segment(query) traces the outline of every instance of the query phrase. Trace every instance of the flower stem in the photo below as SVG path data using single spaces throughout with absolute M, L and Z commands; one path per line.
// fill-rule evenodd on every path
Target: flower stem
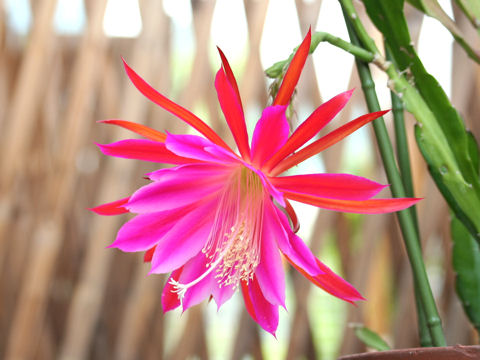
M 445 346 L 446 343 L 438 313 L 423 261 L 419 238 L 411 211 L 407 209 L 397 213 L 408 256 L 410 261 L 415 282 L 418 286 L 418 295 L 426 316 L 428 327 L 434 346 Z M 405 197 L 406 194 L 400 174 L 397 168 L 393 150 L 383 118 L 379 118 L 373 121 L 374 130 L 382 159 L 391 188 L 394 197 Z M 351 0 L 340 0 L 351 41 L 355 45 L 360 45 L 360 38 L 364 46 L 375 54 L 379 51 L 359 20 Z M 356 59 L 357 68 L 362 84 L 368 108 L 372 112 L 381 110 L 378 101 L 374 88 L 374 84 L 367 63 L 360 61 Z
M 406 196 L 410 197 L 414 197 L 414 192 L 411 171 L 407 137 L 404 119 L 404 107 L 400 98 L 396 95 L 394 91 L 391 91 L 392 112 L 394 121 L 395 133 L 396 152 L 399 166 L 400 174 L 405 191 Z M 422 347 L 429 347 L 433 345 L 426 319 L 425 311 L 419 297 L 419 289 L 416 281 L 414 284 L 416 308 L 417 308 L 420 343 Z M 417 214 L 415 205 L 408 209 L 411 213 L 414 223 L 418 240 L 420 240 Z M 392 60 L 386 45 L 385 47 L 387 56 L 387 60 Z
M 325 32 L 315 32 L 312 37 L 309 53 L 313 53 L 317 47 L 322 42 L 327 42 L 346 51 L 365 62 L 372 62 L 375 58 L 374 54 L 361 47 L 352 44 L 340 38 Z M 266 75 L 271 78 L 276 78 L 281 77 L 286 70 L 292 59 L 297 48 L 296 47 L 287 60 L 277 62 L 264 71 Z

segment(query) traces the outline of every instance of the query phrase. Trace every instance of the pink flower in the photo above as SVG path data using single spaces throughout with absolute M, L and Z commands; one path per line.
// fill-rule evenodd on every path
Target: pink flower
M 266 107 L 255 128 L 251 144 L 248 138 L 242 105 L 235 78 L 225 57 L 219 50 L 223 66 L 218 72 L 215 81 L 219 102 L 240 154 L 235 153 L 209 126 L 192 113 L 164 97 L 143 80 L 125 63 L 126 72 L 135 86 L 149 99 L 175 115 L 200 132 L 204 136 L 165 134 L 141 125 L 119 120 L 108 120 L 104 122 L 125 127 L 147 138 L 124 140 L 99 147 L 105 155 L 177 165 L 147 174 L 152 183 L 140 188 L 130 197 L 94 208 L 97 213 L 108 216 L 127 212 L 138 214 L 122 226 L 112 246 L 127 252 L 146 251 L 145 260 L 151 262 L 151 273 L 172 273 L 161 296 L 164 312 L 182 306 L 184 310 L 212 296 L 219 308 L 240 287 L 248 311 L 254 320 L 273 335 L 278 327 L 278 306 L 285 307 L 285 283 L 282 256 L 313 283 L 333 295 L 349 302 L 364 299 L 355 289 L 318 260 L 295 233 L 298 223 L 289 199 L 332 210 L 370 214 L 398 211 L 413 205 L 419 199 L 370 199 L 385 187 L 366 178 L 345 174 L 313 174 L 290 176 L 278 175 L 334 144 L 360 127 L 385 113 L 384 111 L 361 116 L 304 147 L 346 104 L 353 91 L 348 91 L 337 96 L 317 108 L 291 135 L 285 112 L 307 57 L 311 39 L 310 30 L 291 62 L 273 105 Z

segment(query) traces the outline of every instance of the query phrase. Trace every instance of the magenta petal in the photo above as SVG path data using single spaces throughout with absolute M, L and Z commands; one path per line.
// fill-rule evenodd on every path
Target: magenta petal
M 188 289 L 182 301 L 183 310 L 185 311 L 190 307 L 198 304 L 210 296 L 212 288 L 214 285 L 211 283 L 215 281 L 212 273 L 210 273 L 197 283 Z M 180 276 L 178 282 L 182 284 L 187 284 L 195 280 L 208 270 L 207 264 L 210 263 L 203 253 L 200 253 L 186 263 Z
M 298 267 L 304 270 L 308 274 L 313 276 L 324 273 L 317 264 L 317 260 L 310 250 L 300 238 L 291 231 L 287 217 L 282 211 L 277 208 L 275 208 L 276 213 L 266 213 L 264 220 L 264 225 L 269 232 L 274 236 L 281 251 L 286 257 Z
M 189 206 L 166 211 L 143 214 L 138 215 L 124 224 L 120 229 L 117 235 L 115 242 L 108 247 L 114 247 L 126 252 L 146 251 L 155 245 L 189 210 L 194 208 Z
M 271 220 L 267 226 L 266 219 L 275 216 L 274 209 L 270 208 L 266 203 L 264 213 L 264 224 L 262 229 L 261 250 L 260 262 L 255 272 L 258 282 L 264 296 L 268 302 L 274 305 L 280 305 L 285 307 L 285 278 L 283 266 L 279 251 L 275 239 L 276 232 L 272 227 Z M 270 200 L 264 201 L 270 203 Z
M 216 304 L 217 304 L 217 309 L 220 309 L 221 306 L 232 297 L 235 292 L 235 290 L 232 285 L 221 285 L 221 287 L 217 280 L 214 285 L 212 290 L 212 294 Z
M 284 145 L 288 138 L 289 132 L 289 125 L 285 113 L 287 106 L 278 105 L 276 106 L 270 106 L 264 109 L 261 117 L 257 123 L 253 134 L 252 143 L 252 158 L 253 162 L 256 166 L 260 166 L 274 154 L 279 149 Z
M 205 163 L 198 163 L 194 164 L 190 164 L 182 165 L 171 168 L 166 168 L 157 170 L 153 172 L 147 174 L 148 178 L 156 182 L 165 182 L 170 181 L 181 178 L 204 177 L 210 177 L 215 178 L 217 177 L 228 176 L 227 172 L 229 171 L 229 168 L 225 166 L 217 164 Z
M 202 166 L 190 166 L 179 169 L 174 168 L 163 171 L 164 176 L 158 180 L 141 188 L 134 193 L 125 207 L 134 213 L 155 212 L 181 207 L 200 200 L 209 195 L 217 192 L 224 186 L 225 182 L 229 175 L 229 172 L 216 172 Z
M 213 221 L 212 213 L 215 213 L 216 201 L 211 201 L 191 211 L 178 221 L 166 235 L 158 241 L 152 260 L 152 264 L 151 273 L 166 273 L 183 265 L 191 258 L 199 253 L 205 244 L 210 233 Z
M 198 162 L 195 160 L 176 155 L 167 149 L 165 143 L 150 140 L 140 139 L 129 139 L 107 144 L 97 144 L 102 152 L 102 153 L 106 155 L 130 159 L 172 164 L 184 164 Z
M 232 163 L 232 154 L 227 151 L 223 151 L 224 149 L 208 140 L 196 135 L 176 135 L 168 133 L 166 142 L 165 143 L 167 149 L 181 157 L 187 157 L 203 161 L 217 163 Z M 218 152 L 214 154 L 212 150 L 207 151 L 206 149 L 218 149 Z
M 334 199 L 353 200 L 367 200 L 379 193 L 385 186 L 365 178 L 348 174 L 339 174 L 326 173 L 322 174 L 314 174 L 278 177 L 269 178 L 273 185 L 280 191 L 289 191 L 298 193 L 309 194 L 315 196 Z
M 222 67 L 217 73 L 215 80 L 215 85 L 217 92 L 219 102 L 223 113 L 242 157 L 246 159 L 250 159 L 250 151 L 246 126 L 243 110 L 237 93 L 229 81 Z
M 270 179 L 265 176 L 262 172 L 255 170 L 254 170 L 259 176 L 263 185 L 267 190 L 272 197 L 283 207 L 287 206 L 286 205 L 285 199 L 283 193 L 279 191 L 276 187 L 271 184 Z
M 172 284 L 172 280 L 177 282 L 183 270 L 183 266 L 173 272 L 167 281 L 164 287 L 161 298 L 162 305 L 162 309 L 164 313 L 174 309 L 181 305 L 180 301 L 173 285 Z
M 274 305 L 268 302 L 264 296 L 262 292 L 256 277 L 255 277 L 248 283 L 248 293 L 254 310 L 255 316 L 255 321 L 265 330 L 275 336 L 275 333 L 277 329 L 279 320 L 278 305 Z

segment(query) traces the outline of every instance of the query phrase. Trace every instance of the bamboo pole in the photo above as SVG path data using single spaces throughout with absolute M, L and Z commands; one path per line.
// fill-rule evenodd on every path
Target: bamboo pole
M 7 353 L 7 359 L 29 358 L 34 348 L 35 340 L 39 338 L 38 333 L 43 320 L 55 263 L 61 244 L 64 214 L 69 208 L 74 191 L 76 172 L 70 165 L 75 163 L 75 156 L 80 146 L 84 142 L 86 131 L 90 124 L 86 121 L 91 110 L 90 102 L 93 98 L 91 89 L 96 87 L 98 60 L 105 43 L 102 26 L 106 0 L 94 2 L 91 10 L 89 26 L 80 46 L 79 55 L 74 66 L 71 97 L 65 118 L 66 127 L 63 140 L 61 156 L 57 159 L 54 179 L 47 190 L 48 195 L 45 207 L 46 212 L 38 221 L 37 226 L 33 233 L 37 234 L 27 262 L 26 277 L 22 285 L 18 303 L 15 310 L 14 319 L 8 342 Z
M 154 318 L 155 308 L 160 307 L 161 295 L 161 286 L 163 282 L 163 277 L 157 275 L 147 276 L 150 265 L 139 262 L 135 270 L 135 275 L 123 314 L 114 349 L 115 358 L 121 360 L 136 359 L 140 358 L 141 341 L 146 335 L 147 327 L 148 322 L 162 322 L 162 317 Z M 167 39 L 158 39 L 158 34 L 168 34 L 168 20 L 162 10 L 161 2 L 154 2 L 142 1 L 143 32 L 135 44 L 132 62 L 141 73 L 150 78 L 160 77 L 164 84 L 168 79 L 167 70 L 168 52 Z M 139 98 L 142 103 L 123 111 L 126 118 L 139 118 L 140 107 L 145 108 L 148 100 Z M 116 180 L 114 176 L 107 176 L 104 180 L 106 187 Z M 130 91 L 126 92 L 125 101 L 127 101 Z M 129 91 L 133 87 L 129 86 Z

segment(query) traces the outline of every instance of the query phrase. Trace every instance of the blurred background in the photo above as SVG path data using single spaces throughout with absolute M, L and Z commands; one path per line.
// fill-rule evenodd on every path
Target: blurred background
M 147 100 L 131 85 L 123 71 L 121 57 L 163 94 L 199 115 L 230 142 L 213 86 L 214 75 L 220 64 L 215 45 L 220 46 L 229 59 L 236 75 L 251 130 L 268 100 L 268 84 L 262 70 L 277 61 L 286 59 L 310 27 L 348 39 L 338 2 L 329 0 L 0 0 L 0 359 L 263 359 L 333 359 L 338 355 L 366 350 L 355 337 L 351 323 L 363 323 L 384 336 L 393 347 L 418 346 L 411 275 L 394 215 L 364 216 L 321 211 L 295 203 L 302 224 L 300 234 L 317 255 L 359 289 L 368 300 L 352 307 L 309 285 L 302 276 L 288 269 L 287 312 L 282 310 L 277 338 L 261 331 L 245 312 L 243 302 L 238 294 L 217 312 L 215 304 L 204 303 L 182 314 L 179 310 L 162 315 L 160 299 L 164 276 L 147 276 L 149 265 L 142 262 L 142 256 L 104 248 L 114 240 L 118 229 L 129 217 L 102 217 L 89 212 L 88 208 L 126 196 L 145 182 L 142 176 L 159 165 L 104 157 L 95 145 L 132 137 L 127 131 L 96 123 L 101 119 L 120 118 L 176 133 L 187 131 L 180 121 Z M 447 207 L 431 181 L 413 142 L 411 148 L 416 195 L 425 198 L 419 205 L 420 225 L 428 271 L 443 319 L 448 344 L 477 342 L 453 290 L 455 277 L 450 264 L 450 244 Z M 478 139 L 480 134 L 479 105 L 480 71 L 454 43 L 442 26 L 407 6 L 406 10 L 412 36 L 427 70 L 436 76 Z M 349 88 L 357 88 L 350 103 L 325 131 L 331 130 L 367 111 L 351 55 L 323 43 L 307 61 L 295 100 L 294 127 L 324 101 Z M 300 165 L 303 172 L 348 172 L 386 183 L 371 129 L 367 126 L 319 156 Z M 391 108 L 385 75 L 373 68 L 383 109 Z M 461 27 L 467 22 L 449 1 L 440 2 Z M 411 132 L 414 120 L 407 118 L 408 128 Z M 391 196 L 387 188 L 381 195 Z

